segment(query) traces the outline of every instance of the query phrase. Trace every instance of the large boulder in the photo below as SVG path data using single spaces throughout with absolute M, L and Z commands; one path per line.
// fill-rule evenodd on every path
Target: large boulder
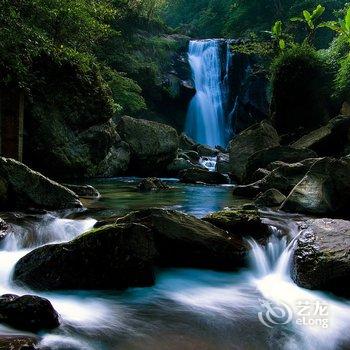
M 51 304 L 49 300 L 36 296 L 30 295 L 18 296 L 16 295 L 9 294 L 0 296 L 0 322 L 5 323 L 12 327 L 23 330 L 33 332 L 38 332 L 44 330 L 57 328 L 60 324 L 59 320 L 59 316 Z
M 246 238 L 253 237 L 257 239 L 266 238 L 270 235 L 267 225 L 263 223 L 260 215 L 257 209 L 252 209 L 248 210 L 240 209 L 226 209 L 221 211 L 213 213 L 202 219 L 224 230 L 229 232 L 231 234 L 240 236 Z
M 106 156 L 99 165 L 97 172 L 97 175 L 101 177 L 112 177 L 124 175 L 128 170 L 130 162 L 130 148 L 127 143 L 120 140 L 119 142 L 112 146 Z
M 204 168 L 200 164 L 196 164 L 190 160 L 181 158 L 175 158 L 167 167 L 167 173 L 171 176 L 178 176 L 181 171 L 194 168 L 197 169 L 202 169 Z
M 265 168 L 271 163 L 277 161 L 281 161 L 285 163 L 294 163 L 310 158 L 316 158 L 317 154 L 313 151 L 308 149 L 299 149 L 291 147 L 285 146 L 278 146 L 275 147 L 259 151 L 254 154 L 248 158 L 245 171 L 246 171 L 245 176 L 246 180 L 249 180 L 257 169 L 261 168 Z
M 223 174 L 226 174 L 230 173 L 230 167 L 229 154 L 224 153 L 220 153 L 217 155 L 216 162 L 216 171 Z
M 327 157 L 319 160 L 314 164 L 303 178 L 293 189 L 282 206 L 283 210 L 295 212 L 308 213 L 322 215 L 327 214 L 346 215 L 350 213 L 349 203 L 350 199 L 350 159 L 345 158 L 340 160 Z
M 97 189 L 90 185 L 79 185 L 69 184 L 65 184 L 63 185 L 72 191 L 78 196 L 83 198 L 94 199 L 100 198 L 101 195 L 100 194 Z
M 218 149 L 210 147 L 211 146 L 199 144 L 197 147 L 197 151 L 200 156 L 203 157 L 214 157 L 218 155 L 219 151 Z
M 213 184 L 211 185 L 218 184 L 228 184 L 230 181 L 228 177 L 218 172 L 212 172 L 205 169 L 197 168 L 189 168 L 191 169 L 184 170 L 179 173 L 179 176 L 180 182 L 194 184 L 198 183 Z
M 37 290 L 92 289 L 124 289 L 130 287 L 138 287 L 149 286 L 154 283 L 153 263 L 156 253 L 150 231 L 145 226 L 137 224 L 127 225 L 109 225 L 90 231 L 67 243 L 47 245 L 34 250 L 19 260 L 15 266 L 13 277 L 15 283 L 28 286 Z
M 123 141 L 129 144 L 131 154 L 130 171 L 136 174 L 160 174 L 165 172 L 167 166 L 176 158 L 179 145 L 179 139 L 175 129 L 167 125 L 151 121 L 132 118 L 124 115 L 120 120 L 117 126 L 117 129 Z
M 349 297 L 350 293 L 350 221 L 327 219 L 313 219 L 305 222 L 302 226 L 302 231 L 297 241 L 296 246 L 292 260 L 292 278 L 298 285 L 304 288 L 324 290 Z
M 254 125 L 235 137 L 229 144 L 230 168 L 232 175 L 240 182 L 242 182 L 244 177 L 248 160 L 253 154 L 264 149 L 275 147 L 279 145 L 279 137 L 276 131 L 269 123 L 264 121 L 264 122 Z
M 314 159 L 308 159 L 301 162 L 290 164 L 279 162 L 275 169 L 267 174 L 264 178 L 255 182 L 251 184 L 234 187 L 233 191 L 234 195 L 252 198 L 256 197 L 257 195 L 270 189 L 275 189 L 279 191 L 284 195 L 287 196 L 290 192 L 303 178 L 307 172 L 310 168 L 318 159 L 312 158 Z
M 39 173 L 32 170 L 24 164 L 12 159 L 0 157 L 0 181 L 6 184 L 6 193 L 1 202 L 7 208 L 27 209 L 30 207 L 41 208 L 54 210 L 81 207 L 82 205 L 79 201 L 75 193 L 63 186 L 53 181 Z
M 320 156 L 343 156 L 350 152 L 350 116 L 340 116 L 331 120 L 324 126 L 315 130 L 304 136 L 292 144 L 293 147 L 301 149 L 304 148 L 308 148 L 314 150 Z
M 286 196 L 281 193 L 281 192 L 277 190 L 272 188 L 263 193 L 262 193 L 256 198 L 255 203 L 258 207 L 277 207 L 281 205 L 286 199 Z
M 186 151 L 196 151 L 197 149 L 197 145 L 198 145 L 194 140 L 184 133 L 181 133 L 179 137 L 179 148 Z
M 249 248 L 246 242 L 240 237 L 236 235 L 231 235 L 210 223 L 176 211 L 160 209 L 148 209 L 135 212 L 117 220 L 117 223 L 123 223 L 138 222 L 150 228 L 152 232 L 155 244 L 158 254 L 157 263 L 162 266 L 171 266 L 194 267 L 224 270 L 233 270 L 245 264 L 245 256 Z

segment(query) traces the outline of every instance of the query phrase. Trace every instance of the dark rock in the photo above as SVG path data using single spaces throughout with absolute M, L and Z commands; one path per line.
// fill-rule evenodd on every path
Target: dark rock
M 174 176 L 178 176 L 181 171 L 189 169 L 204 169 L 204 167 L 198 164 L 195 164 L 188 160 L 180 158 L 176 158 L 172 163 L 167 166 L 167 173 L 170 175 Z
M 19 162 L 12 159 L 0 157 L 0 177 L 5 180 L 8 190 L 6 208 L 28 209 L 28 207 L 41 208 L 54 210 L 63 209 L 82 207 L 82 205 L 79 201 L 77 196 L 72 191 L 61 185 L 53 181 L 39 173 L 32 170 L 22 163 Z
M 217 155 L 216 164 L 216 171 L 223 174 L 227 174 L 230 173 L 230 168 L 229 155 L 224 153 L 220 153 Z
M 197 143 L 192 139 L 184 133 L 181 133 L 179 137 L 179 148 L 186 151 L 188 150 L 197 151 Z
M 194 184 L 196 183 L 215 184 L 228 184 L 230 181 L 228 177 L 220 173 L 216 172 L 211 172 L 207 170 L 203 169 L 191 168 L 193 169 L 190 169 L 184 170 L 179 173 L 179 176 L 180 182 L 186 183 L 190 183 Z
M 279 191 L 275 189 L 270 189 L 265 192 L 259 195 L 255 201 L 256 205 L 260 207 L 275 207 L 279 206 L 285 201 L 286 197 L 285 195 L 284 195 Z
M 153 234 L 155 245 L 158 252 L 158 264 L 162 266 L 172 266 L 195 267 L 224 270 L 234 270 L 245 263 L 244 259 L 249 248 L 247 244 L 238 236 L 229 234 L 217 227 L 207 222 L 185 214 L 173 210 L 155 209 L 148 209 L 132 213 L 123 218 L 117 220 L 117 223 L 121 223 L 138 222 L 150 228 Z
M 145 120 L 123 116 L 116 127 L 123 141 L 129 144 L 131 153 L 130 171 L 136 174 L 160 174 L 165 172 L 167 166 L 176 158 L 179 145 L 179 139 L 176 130 L 167 125 Z
M 252 184 L 246 185 L 235 186 L 232 191 L 233 195 L 235 196 L 249 198 L 253 199 L 254 198 L 261 192 L 260 181 L 257 182 Z
M 37 346 L 38 340 L 37 338 L 33 336 L 23 335 L 8 335 L 10 334 L 2 335 L 0 333 L 0 349 L 3 350 L 40 350 Z
M 203 145 L 201 144 L 197 146 L 197 150 L 198 154 L 202 157 L 213 157 L 217 156 L 219 152 L 218 150 L 207 145 Z
M 148 178 L 144 179 L 139 183 L 137 187 L 139 191 L 143 192 L 147 192 L 164 190 L 168 190 L 171 188 L 159 179 L 154 177 L 150 178 Z
M 100 290 L 105 289 L 124 289 L 130 287 L 138 287 L 149 286 L 154 283 L 153 263 L 156 253 L 150 231 L 144 226 L 136 224 L 128 225 L 110 225 L 92 230 L 67 243 L 47 245 L 34 250 L 19 260 L 15 266 L 13 278 L 17 284 L 23 284 L 37 290 L 90 289 Z
M 97 175 L 103 177 L 112 177 L 124 175 L 128 170 L 130 162 L 130 146 L 125 142 L 121 141 L 113 146 L 112 146 L 104 160 L 100 163 L 98 168 Z
M 240 182 L 242 182 L 244 177 L 247 163 L 250 156 L 261 150 L 279 146 L 279 137 L 275 129 L 267 122 L 262 122 L 262 123 L 254 125 L 237 136 L 231 141 L 229 146 L 230 162 L 230 169 L 233 176 Z
M 66 187 L 75 193 L 77 196 L 85 198 L 94 198 L 92 199 L 98 198 L 100 197 L 100 193 L 92 186 L 88 185 L 78 185 L 64 184 L 65 188 Z
M 285 146 L 279 146 L 259 151 L 254 154 L 248 158 L 245 171 L 246 171 L 245 179 L 247 180 L 251 179 L 251 175 L 259 168 L 265 168 L 271 163 L 277 161 L 282 161 L 286 163 L 294 163 L 310 158 L 316 158 L 317 154 L 313 151 L 308 149 L 299 149 L 291 147 Z
M 303 230 L 297 241 L 296 246 L 292 260 L 292 278 L 298 285 L 304 288 L 329 291 L 340 295 L 350 297 L 350 221 L 327 219 L 316 219 L 314 220 L 309 220 L 302 225 Z
M 56 328 L 60 325 L 59 316 L 51 304 L 49 300 L 37 296 L 29 295 L 20 296 L 9 294 L 0 296 L 0 322 L 5 323 L 12 327 L 26 331 L 37 332 L 47 329 L 52 329 Z
M 198 153 L 199 152 L 193 151 L 183 151 L 179 153 L 179 158 L 184 158 L 190 160 L 191 162 L 198 163 L 199 159 L 200 161 L 200 157 Z
M 270 174 L 272 172 L 266 169 L 265 169 L 260 168 L 256 170 L 251 177 L 251 180 L 254 182 L 258 181 L 264 178 Z
M 347 154 L 350 146 L 350 116 L 340 116 L 331 120 L 324 126 L 311 132 L 292 144 L 293 147 L 298 148 L 308 148 L 313 150 L 320 156 L 343 156 Z
M 340 160 L 332 158 L 323 158 L 314 163 L 314 164 L 300 182 L 298 182 L 291 192 L 282 206 L 283 210 L 295 212 L 316 214 L 321 215 L 327 214 L 346 215 L 350 213 L 349 203 L 350 199 L 350 160 L 345 158 Z
M 9 232 L 9 226 L 4 220 L 0 218 L 0 241 L 6 237 Z
M 264 237 L 265 238 L 270 235 L 267 225 L 263 223 L 259 214 L 258 210 L 254 209 L 249 210 L 235 209 L 228 209 L 217 212 L 211 214 L 204 218 L 203 220 L 207 221 L 216 226 L 234 235 L 238 235 L 246 238 L 249 237 L 260 238 Z

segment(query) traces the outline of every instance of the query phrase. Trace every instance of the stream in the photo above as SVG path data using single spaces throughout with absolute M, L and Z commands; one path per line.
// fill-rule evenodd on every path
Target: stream
M 269 241 L 264 247 L 252 240 L 248 241 L 252 248 L 248 268 L 232 273 L 187 269 L 167 269 L 157 270 L 157 283 L 151 288 L 135 288 L 120 292 L 112 291 L 71 291 L 34 294 L 48 298 L 61 316 L 61 325 L 57 330 L 42 334 L 41 345 L 56 349 L 132 350 L 227 349 L 349 349 L 350 303 L 327 294 L 303 289 L 296 286 L 290 278 L 290 262 L 294 240 L 299 234 L 295 217 L 279 213 L 267 212 L 263 215 L 272 232 Z M 166 181 L 175 188 L 170 191 L 142 194 L 133 189 L 138 180 L 134 178 L 99 180 L 94 184 L 102 195 L 102 200 L 95 202 L 85 203 L 88 209 L 84 211 L 55 213 L 5 213 L 1 216 L 12 224 L 13 232 L 2 243 L 0 254 L 0 294 L 13 293 L 21 295 L 32 292 L 11 284 L 11 272 L 17 260 L 36 247 L 47 243 L 67 241 L 92 227 L 97 220 L 113 214 L 122 214 L 129 211 L 155 206 L 179 210 L 200 217 L 227 206 L 240 207 L 244 202 L 233 198 L 227 186 L 182 185 L 171 179 Z M 1 334 L 19 333 L 1 324 L 0 329 Z M 309 311 L 305 317 L 300 313 L 301 303 Z

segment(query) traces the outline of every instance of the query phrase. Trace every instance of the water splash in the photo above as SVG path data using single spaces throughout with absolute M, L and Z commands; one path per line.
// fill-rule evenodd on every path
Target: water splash
M 227 43 L 226 55 L 221 58 L 220 46 L 223 42 L 218 39 L 211 40 L 191 41 L 189 47 L 189 62 L 191 67 L 196 90 L 196 94 L 190 103 L 186 125 L 186 133 L 198 142 L 212 146 L 226 146 L 226 133 L 225 112 L 228 93 L 228 74 L 231 61 L 229 45 Z

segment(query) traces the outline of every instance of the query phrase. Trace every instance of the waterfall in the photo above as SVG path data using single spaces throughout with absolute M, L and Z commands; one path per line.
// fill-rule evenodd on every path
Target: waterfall
M 226 126 L 226 108 L 228 96 L 229 69 L 231 64 L 230 44 L 220 39 L 212 39 L 210 40 L 191 41 L 189 47 L 189 51 L 188 55 L 196 90 L 196 94 L 190 103 L 187 117 L 185 133 L 201 144 L 207 144 L 214 147 L 218 145 L 225 147 L 227 143 Z M 223 42 L 225 45 L 226 55 L 222 55 Z

